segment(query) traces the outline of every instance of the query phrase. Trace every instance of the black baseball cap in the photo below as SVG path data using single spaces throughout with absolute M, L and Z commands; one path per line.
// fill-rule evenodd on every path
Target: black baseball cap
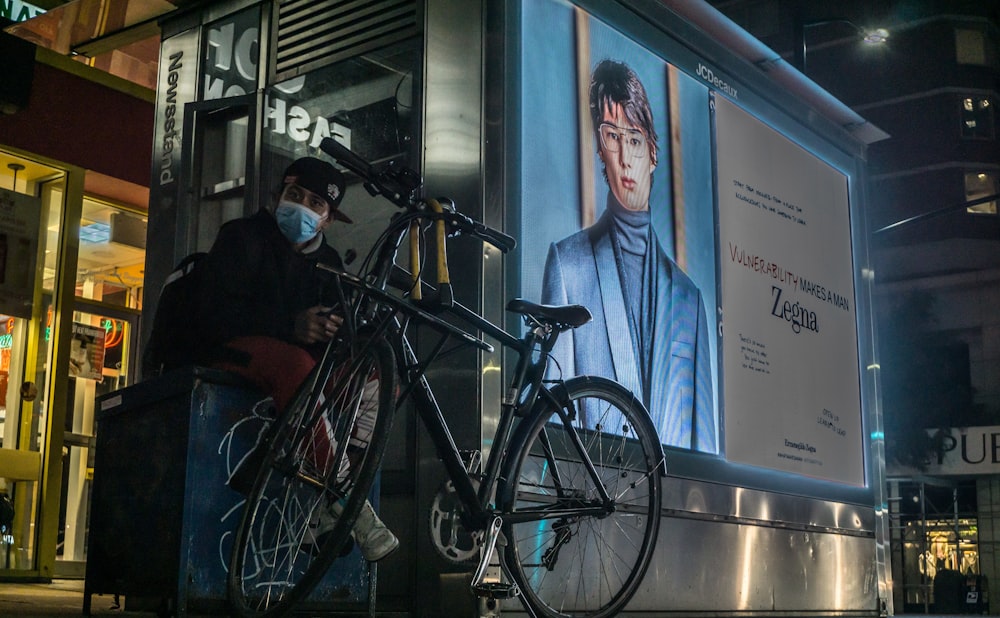
M 283 184 L 296 184 L 324 198 L 330 206 L 330 213 L 333 218 L 348 223 L 353 223 L 352 219 L 338 209 L 343 197 L 346 185 L 344 177 L 333 165 L 320 159 L 312 157 L 303 157 L 293 162 L 285 171 Z

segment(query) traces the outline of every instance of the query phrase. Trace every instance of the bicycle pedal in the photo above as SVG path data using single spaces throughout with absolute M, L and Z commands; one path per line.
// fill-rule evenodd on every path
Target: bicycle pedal
M 481 597 L 501 600 L 514 598 L 520 595 L 520 590 L 516 584 L 499 582 L 484 582 L 473 587 L 473 591 L 476 596 Z

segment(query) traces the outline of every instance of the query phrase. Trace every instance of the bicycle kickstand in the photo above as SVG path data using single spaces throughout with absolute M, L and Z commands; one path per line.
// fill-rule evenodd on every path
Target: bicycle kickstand
M 502 565 L 502 561 L 498 559 L 501 564 L 501 569 L 507 577 L 508 582 L 498 581 L 485 581 L 489 567 L 495 554 L 496 544 L 501 535 L 502 520 L 500 516 L 493 516 L 486 531 L 485 540 L 479 565 L 472 579 L 471 587 L 474 595 L 491 599 L 509 599 L 519 595 L 520 591 L 517 585 L 511 581 Z

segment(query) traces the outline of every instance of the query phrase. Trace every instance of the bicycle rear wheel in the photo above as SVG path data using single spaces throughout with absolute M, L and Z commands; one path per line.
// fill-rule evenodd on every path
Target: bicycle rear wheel
M 607 379 L 584 377 L 574 378 L 552 390 L 560 405 L 547 400 L 540 401 L 511 452 L 514 458 L 506 478 L 512 479 L 501 495 L 507 541 L 504 560 L 524 599 L 539 615 L 554 618 L 615 616 L 634 594 L 650 562 L 660 525 L 662 448 L 644 407 L 623 387 Z M 601 487 L 605 488 L 610 500 L 603 499 Z
M 229 601 L 238 616 L 282 616 L 312 591 L 334 561 L 349 545 L 351 528 L 371 488 L 386 443 L 395 407 L 395 368 L 392 350 L 386 340 L 361 338 L 343 346 L 326 379 L 317 374 L 308 379 L 288 408 L 270 429 L 262 464 L 245 504 L 243 515 L 235 534 L 228 578 Z

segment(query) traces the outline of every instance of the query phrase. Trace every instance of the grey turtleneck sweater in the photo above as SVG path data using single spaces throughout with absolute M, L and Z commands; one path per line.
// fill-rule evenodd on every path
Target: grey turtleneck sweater
M 610 192 L 606 204 L 612 215 L 612 238 L 624 300 L 629 314 L 628 319 L 634 349 L 640 370 L 643 389 L 642 399 L 648 407 L 650 394 L 649 373 L 652 366 L 651 354 L 654 348 L 653 335 L 653 321 L 656 309 L 655 304 L 656 295 L 655 256 L 651 250 L 652 242 L 649 210 L 634 211 L 624 208 Z

